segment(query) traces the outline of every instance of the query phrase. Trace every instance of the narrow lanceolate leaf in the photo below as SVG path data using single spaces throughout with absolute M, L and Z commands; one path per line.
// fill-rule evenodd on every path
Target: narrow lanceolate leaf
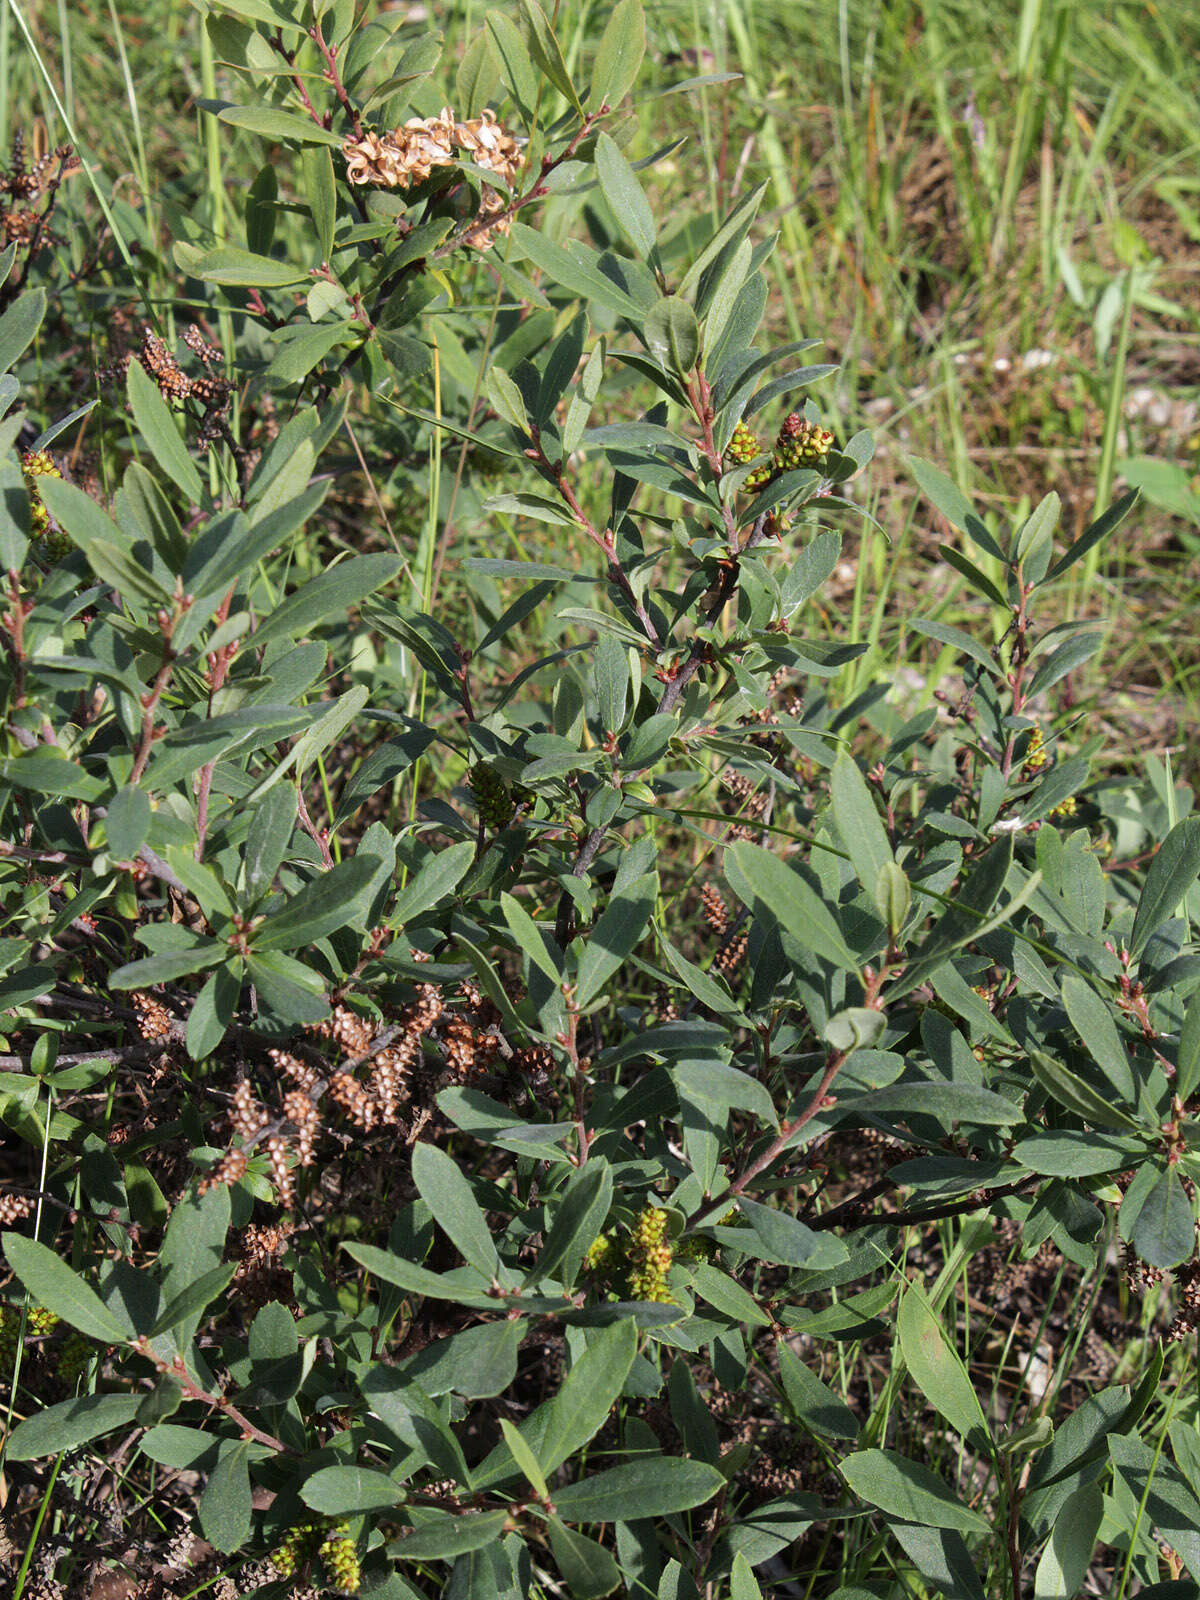
M 652 213 L 644 192 L 635 174 L 617 145 L 608 134 L 601 132 L 597 139 L 595 159 L 600 186 L 618 227 L 642 258 L 649 260 L 656 247 L 656 231 Z
M 835 761 L 831 776 L 831 796 L 833 816 L 859 881 L 868 893 L 875 893 L 882 869 L 893 863 L 893 853 L 871 792 L 854 758 L 843 750 Z
M 621 1572 L 616 1560 L 606 1547 L 566 1526 L 556 1517 L 551 1517 L 549 1524 L 550 1543 L 555 1562 L 572 1600 L 600 1600 L 617 1588 L 621 1580 Z
M 1172 1268 L 1192 1255 L 1195 1243 L 1195 1223 L 1194 1208 L 1177 1173 L 1171 1168 L 1162 1171 L 1138 1213 L 1132 1236 L 1132 1244 L 1140 1257 L 1154 1267 Z
M 634 84 L 646 49 L 645 22 L 642 0 L 619 0 L 612 10 L 596 51 L 588 97 L 589 105 L 596 111 L 605 103 L 615 108 Z
M 35 1303 L 48 1309 L 82 1333 L 106 1344 L 124 1342 L 128 1333 L 95 1291 L 54 1252 L 37 1241 L 10 1231 L 3 1236 L 4 1253 L 10 1266 Z
M 850 1488 L 864 1500 L 889 1515 L 914 1523 L 957 1530 L 964 1533 L 988 1533 L 991 1527 L 984 1518 L 964 1505 L 941 1478 L 924 1466 L 891 1450 L 869 1449 L 852 1454 L 842 1461 L 841 1470 Z
M 312 579 L 280 604 L 265 619 L 249 642 L 259 649 L 274 638 L 295 638 L 307 631 L 327 617 L 342 617 L 368 595 L 383 587 L 399 572 L 401 564 L 399 558 L 384 554 L 372 554 L 351 559 Z
M 544 1473 L 549 1474 L 583 1448 L 604 1424 L 625 1383 L 637 1352 L 637 1331 L 632 1320 L 627 1319 L 596 1331 L 581 1356 L 573 1363 L 557 1394 L 531 1417 L 523 1431 Z
M 1075 974 L 1067 974 L 1062 983 L 1062 996 L 1070 1020 L 1080 1040 L 1125 1102 L 1135 1101 L 1136 1091 L 1128 1052 L 1110 1008 L 1090 984 Z
M 1072 1600 L 1079 1592 L 1089 1566 L 1103 1516 L 1104 1498 L 1100 1485 L 1092 1482 L 1075 1491 L 1059 1509 L 1051 1535 L 1037 1566 L 1034 1581 L 1034 1600 Z
M 279 913 L 266 919 L 254 936 L 255 950 L 298 949 L 343 926 L 350 918 L 360 894 L 374 878 L 379 866 L 379 858 L 369 854 L 342 861 L 305 886 Z
M 668 296 L 657 303 L 644 318 L 643 332 L 649 350 L 664 365 L 681 377 L 686 377 L 695 368 L 700 348 L 699 329 L 695 313 L 690 305 L 679 296 Z
M 6 372 L 20 357 L 36 335 L 45 314 L 46 304 L 45 290 L 39 287 L 22 294 L 0 317 L 0 372 Z
M 90 1394 L 71 1399 L 36 1413 L 16 1427 L 7 1440 L 8 1459 L 21 1461 L 34 1459 L 74 1449 L 111 1431 L 128 1426 L 145 1398 L 143 1392 L 133 1395 L 112 1395 Z
M 470 1186 L 456 1162 L 438 1146 L 419 1142 L 412 1151 L 412 1176 L 419 1193 L 435 1219 L 468 1263 L 486 1276 L 494 1278 L 499 1268 L 499 1259 L 486 1218 Z
M 726 851 L 726 875 L 732 889 L 749 908 L 764 911 L 797 940 L 800 945 L 846 970 L 857 970 L 858 964 L 848 948 L 830 909 L 807 881 L 767 850 L 745 841 L 739 841 Z
M 580 964 L 577 991 L 577 1004 L 582 1007 L 596 997 L 644 936 L 652 917 L 656 895 L 656 878 L 652 873 L 639 878 L 614 895 L 608 906 L 589 934 Z
M 666 1515 L 706 1503 L 725 1483 L 723 1475 L 714 1467 L 699 1461 L 663 1456 L 615 1467 L 554 1492 L 555 1508 L 563 1521 L 571 1523 L 626 1521 Z
M 788 1401 L 798 1420 L 817 1433 L 835 1438 L 856 1439 L 860 1431 L 858 1420 L 848 1406 L 798 1358 L 786 1340 L 780 1339 L 777 1346 L 780 1375 Z
M 613 1186 L 612 1169 L 608 1162 L 596 1159 L 574 1174 L 556 1208 L 538 1260 L 529 1270 L 526 1282 L 560 1276 L 566 1287 L 571 1285 L 587 1251 L 601 1231 L 612 1203 Z
M 134 419 L 156 463 L 180 488 L 191 504 L 198 505 L 203 498 L 204 491 L 198 470 L 190 457 L 171 412 L 155 384 L 138 361 L 130 361 L 127 378 L 127 393 Z
M 987 1426 L 981 1406 L 962 1360 L 951 1345 L 941 1322 L 923 1294 L 911 1287 L 902 1298 L 897 1317 L 897 1324 L 901 1351 L 912 1378 L 926 1399 L 964 1439 L 970 1438 L 977 1445 L 986 1440 Z
M 211 1475 L 199 1502 L 198 1511 L 201 1528 L 205 1536 L 217 1551 L 227 1555 L 239 1549 L 249 1538 L 252 1522 L 252 1496 L 248 1467 L 248 1442 L 241 1440 L 223 1445 L 218 1462 Z
M 1130 953 L 1138 955 L 1153 934 L 1169 919 L 1200 872 L 1200 817 L 1188 817 L 1175 825 L 1167 835 L 1150 865 L 1139 901 L 1129 942 Z

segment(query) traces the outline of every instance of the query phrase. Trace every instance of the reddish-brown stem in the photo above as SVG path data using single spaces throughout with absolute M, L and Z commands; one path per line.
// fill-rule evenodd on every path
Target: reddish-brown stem
M 206 837 L 211 786 L 216 763 L 215 758 L 200 769 L 196 784 L 197 807 L 197 839 L 194 856 L 198 862 L 202 860 Z M 232 658 L 237 648 L 237 642 L 232 642 L 209 658 L 208 691 L 208 713 L 211 718 L 214 698 L 224 684 Z M 226 621 L 235 590 L 231 587 L 218 609 L 215 620 L 218 627 Z
M 175 655 L 171 642 L 178 613 L 165 621 L 162 661 L 148 695 L 143 696 L 143 720 L 129 781 L 130 785 L 136 785 L 143 774 L 148 761 L 155 735 L 155 716 L 172 671 Z
M 1015 636 L 1012 651 L 1009 684 L 1012 716 L 1019 717 L 1025 704 L 1025 681 L 1029 658 L 1026 636 L 1029 624 L 1028 613 L 1028 602 L 1032 587 L 1018 577 L 1018 602 L 1014 609 L 1013 630 Z M 1000 766 L 1004 777 L 1008 778 L 1012 772 L 1019 730 L 1014 728 L 1010 733 Z
M 324 865 L 328 869 L 334 865 L 334 859 L 329 847 L 327 834 L 315 826 L 310 817 L 301 787 L 297 786 L 297 802 L 298 818 L 303 828 L 315 842 L 321 852 Z
M 565 474 L 562 464 L 551 464 L 540 442 L 539 431 L 535 424 L 531 430 L 532 447 L 528 453 L 552 483 L 567 505 L 580 530 L 604 555 L 608 564 L 608 575 L 625 596 L 637 616 L 650 643 L 656 649 L 661 648 L 661 640 L 647 611 L 635 592 L 616 555 L 615 540 L 611 529 L 601 533 L 587 516 Z
M 337 64 L 337 47 L 326 42 L 320 22 L 316 22 L 307 32 L 321 53 L 326 65 L 325 76 L 333 88 L 344 111 L 350 119 L 354 130 L 355 137 L 361 139 L 364 134 L 360 115 L 352 103 L 341 79 Z

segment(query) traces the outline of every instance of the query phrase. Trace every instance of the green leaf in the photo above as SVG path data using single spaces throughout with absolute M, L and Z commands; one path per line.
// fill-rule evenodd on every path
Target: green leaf
M 352 558 L 313 578 L 279 604 L 264 620 L 247 643 L 258 650 L 277 637 L 294 638 L 311 629 L 324 618 L 335 615 L 340 619 L 363 599 L 388 583 L 401 570 L 400 558 L 386 554 L 373 554 Z
M 657 236 L 653 216 L 645 194 L 633 170 L 616 144 L 607 133 L 601 132 L 596 141 L 595 164 L 600 186 L 616 224 L 641 258 L 650 261 L 656 248 Z
M 67 1400 L 35 1413 L 17 1426 L 7 1440 L 6 1454 L 10 1459 L 19 1461 L 30 1460 L 73 1450 L 95 1438 L 130 1424 L 146 1396 L 140 1393 L 134 1395 L 90 1394 Z
M 910 1114 L 931 1116 L 947 1127 L 953 1122 L 964 1121 L 985 1126 L 1010 1126 L 1022 1121 L 1023 1114 L 1021 1108 L 992 1091 L 964 1083 L 951 1083 L 938 1080 L 915 1083 L 905 1083 L 874 1090 L 859 1098 L 839 1097 L 839 1107 L 875 1111 L 883 1115 Z
M 912 891 L 908 877 L 897 863 L 889 860 L 881 869 L 873 888 L 874 902 L 893 940 L 897 940 L 905 924 L 911 907 Z
M 582 116 L 583 108 L 572 82 L 551 23 L 537 0 L 519 0 L 526 20 L 530 54 L 545 76 Z
M 777 1344 L 780 1377 L 789 1403 L 797 1419 L 815 1432 L 825 1436 L 842 1439 L 857 1439 L 860 1431 L 859 1422 L 849 1407 L 798 1358 L 786 1340 L 780 1339 Z
M 228 946 L 216 940 L 206 939 L 190 949 L 167 951 L 123 965 L 111 973 L 108 980 L 111 987 L 119 989 L 133 989 L 156 985 L 213 967 L 223 960 L 228 953 Z
M 479 1309 L 495 1310 L 498 1303 L 495 1297 L 480 1288 L 468 1287 L 448 1276 L 433 1272 L 417 1263 L 408 1261 L 392 1253 L 375 1247 L 353 1243 L 343 1243 L 342 1247 L 356 1261 L 377 1278 L 408 1292 Z
M 644 318 L 643 335 L 651 354 L 681 377 L 687 377 L 694 369 L 699 356 L 700 336 L 695 313 L 687 301 L 678 296 L 667 296 L 658 302 Z
M 1176 1092 L 1185 1103 L 1193 1094 L 1200 1079 L 1200 995 L 1193 995 L 1189 1001 L 1180 1033 L 1177 1063 Z
M 950 1424 L 964 1440 L 968 1439 L 977 1447 L 984 1447 L 988 1436 L 987 1424 L 973 1385 L 961 1358 L 950 1344 L 940 1320 L 921 1291 L 913 1286 L 901 1298 L 897 1316 L 897 1328 L 901 1351 L 912 1378 L 926 1399 Z
M 281 785 L 270 790 L 255 803 L 244 851 L 242 877 L 245 894 L 252 903 L 268 894 L 285 855 L 292 835 L 297 814 L 297 791 L 289 785 Z
M 329 149 L 307 141 L 301 153 L 300 168 L 303 180 L 303 194 L 309 205 L 322 262 L 327 265 L 332 255 L 337 207 L 337 196 L 332 159 Z
M 852 1490 L 861 1498 L 889 1515 L 911 1522 L 968 1533 L 990 1533 L 990 1526 L 984 1518 L 963 1505 L 941 1478 L 927 1468 L 891 1450 L 867 1449 L 850 1455 L 841 1462 L 841 1471 Z
M 4 1252 L 10 1266 L 35 1303 L 48 1309 L 80 1332 L 104 1344 L 124 1344 L 129 1334 L 94 1290 L 51 1250 L 37 1241 L 14 1232 L 6 1232 L 3 1236 Z
M 553 1499 L 559 1516 L 568 1523 L 629 1521 L 668 1515 L 704 1504 L 725 1485 L 724 1477 L 716 1468 L 705 1463 L 671 1456 L 661 1456 L 612 1468 L 556 1491 Z
M 436 1221 L 469 1264 L 486 1277 L 495 1278 L 499 1271 L 499 1259 L 486 1218 L 470 1186 L 456 1162 L 438 1146 L 428 1143 L 418 1143 L 412 1149 L 412 1177 L 418 1191 Z
M 509 1514 L 505 1510 L 481 1513 L 444 1513 L 422 1519 L 418 1529 L 403 1539 L 388 1544 L 388 1553 L 399 1560 L 448 1560 L 499 1541 Z
M 545 273 L 553 285 L 586 301 L 595 300 L 637 324 L 642 321 L 642 310 L 638 303 L 599 269 L 597 252 L 583 249 L 569 251 L 551 240 L 545 235 L 519 222 L 514 222 L 510 234 L 514 248 Z
M 46 476 L 39 480 L 39 491 L 50 515 L 59 522 L 84 555 L 96 576 L 123 595 L 133 595 L 154 606 L 171 606 L 171 595 L 153 575 L 134 558 L 131 548 L 133 541 L 120 530 L 97 504 L 72 484 Z
M 1012 1151 L 1013 1158 L 1034 1172 L 1048 1176 L 1067 1178 L 1088 1177 L 1103 1173 L 1120 1171 L 1135 1165 L 1148 1154 L 1148 1148 L 1133 1141 L 1099 1133 L 1092 1129 L 1086 1131 L 1068 1130 L 1034 1134 L 1017 1142 Z
M 1138 1255 L 1152 1266 L 1164 1268 L 1174 1267 L 1191 1256 L 1195 1248 L 1195 1214 L 1177 1172 L 1169 1167 L 1160 1173 L 1137 1215 L 1131 1241 Z
M 119 790 L 109 804 L 105 826 L 110 854 L 116 861 L 133 861 L 137 856 L 148 835 L 152 816 L 151 800 L 141 789 L 128 786 Z
M 555 1208 L 538 1260 L 529 1270 L 526 1282 L 552 1278 L 561 1273 L 562 1283 L 570 1288 L 587 1251 L 600 1233 L 608 1216 L 613 1197 L 613 1179 L 611 1165 L 598 1157 L 573 1174 Z
M 1139 490 L 1133 489 L 1123 495 L 1085 530 L 1047 574 L 1044 582 L 1053 582 L 1084 556 L 1091 549 L 1108 537 L 1123 520 L 1139 499 Z
M 922 491 L 949 523 L 962 531 L 966 531 L 968 520 L 975 518 L 970 504 L 950 479 L 937 468 L 917 457 L 910 457 L 907 464 Z
M 300 1489 L 300 1496 L 306 1505 L 325 1516 L 341 1518 L 394 1507 L 403 1497 L 402 1487 L 382 1472 L 350 1465 L 337 1465 L 320 1469 L 305 1480 Z
M 579 968 L 576 999 L 579 1007 L 584 1007 L 600 994 L 604 986 L 620 967 L 644 936 L 653 915 L 657 890 L 657 877 L 652 873 L 641 876 L 614 894 L 604 912 L 589 933 Z
M 622 1391 L 637 1352 L 637 1331 L 632 1319 L 626 1318 L 593 1332 L 583 1352 L 573 1362 L 556 1396 L 539 1408 L 524 1426 L 523 1432 L 544 1473 L 548 1475 L 583 1449 L 603 1426 Z
M 610 13 L 596 50 L 588 96 L 588 104 L 597 111 L 603 103 L 616 107 L 636 81 L 646 47 L 645 22 L 642 0 L 619 0 Z
M 1044 1548 L 1035 1573 L 1034 1584 L 1034 1600 L 1072 1600 L 1079 1594 L 1091 1560 L 1104 1512 L 1104 1496 L 1099 1483 L 1089 1483 L 1076 1490 L 1059 1508 L 1050 1539 Z
M 255 951 L 277 949 L 299 949 L 342 927 L 349 919 L 364 889 L 373 881 L 380 864 L 379 857 L 368 855 L 346 859 L 323 872 L 291 898 L 283 910 L 267 918 L 252 936 Z
M 556 1515 L 549 1519 L 549 1532 L 551 1551 L 567 1590 L 574 1600 L 599 1600 L 613 1592 L 621 1582 L 621 1572 L 612 1554 L 608 1549 L 565 1525 Z M 506 1434 L 512 1425 L 502 1421 Z
M 0 318 L 0 372 L 7 372 L 21 356 L 37 334 L 44 317 L 46 308 L 46 291 L 40 287 L 22 293 Z
M 734 1556 L 730 1577 L 730 1600 L 763 1600 L 762 1592 L 755 1578 L 750 1561 L 740 1549 Z M 848 1600 L 848 1591 L 838 1591 L 843 1600 Z
M 220 1297 L 238 1270 L 237 1263 L 216 1266 L 198 1276 L 170 1300 L 152 1328 L 149 1337 L 153 1338 L 184 1325 L 197 1326 L 201 1314 L 207 1306 Z
M 515 1463 L 541 1500 L 549 1500 L 549 1493 L 545 1478 L 531 1449 L 515 1425 L 506 1419 L 501 1419 L 500 1425 L 504 1440 Z
M 1136 1090 L 1128 1052 L 1111 1010 L 1088 982 L 1074 973 L 1068 973 L 1062 981 L 1062 997 L 1069 1019 L 1080 1040 L 1124 1102 L 1131 1103 L 1136 1099 Z
M 1172 915 L 1200 872 L 1200 817 L 1188 817 L 1177 823 L 1166 836 L 1150 865 L 1139 900 L 1129 941 L 1130 953 L 1138 955 L 1152 936 Z
M 433 1397 L 455 1392 L 469 1398 L 490 1398 L 504 1393 L 516 1379 L 519 1351 L 525 1331 L 520 1319 L 504 1319 L 469 1327 L 427 1346 L 404 1363 L 404 1375 L 417 1379 L 425 1393 Z
M 967 654 L 990 675 L 998 678 L 1002 676 L 1001 668 L 991 653 L 983 644 L 961 629 L 927 619 L 915 618 L 910 624 L 915 631 Z
M 90 802 L 99 800 L 107 786 L 64 755 L 45 753 L 39 750 L 0 762 L 0 779 L 15 787 L 38 795 L 68 798 Z
M 264 106 L 228 106 L 218 113 L 219 120 L 228 125 L 256 133 L 271 140 L 304 145 L 321 145 L 340 149 L 343 142 L 342 136 L 324 128 L 309 116 Z
M 249 1539 L 252 1527 L 252 1497 L 248 1466 L 248 1441 L 223 1443 L 218 1461 L 200 1498 L 198 1509 L 200 1525 L 205 1537 L 218 1552 L 228 1555 L 240 1550 Z
M 750 1226 L 751 1240 L 740 1247 L 759 1258 L 787 1266 L 818 1270 L 838 1265 L 848 1257 L 847 1248 L 840 1239 L 811 1229 L 790 1213 L 752 1201 L 743 1196 L 738 1199 L 738 1208 Z M 745 1235 L 746 1230 L 720 1227 L 710 1230 L 723 1244 L 731 1243 L 729 1235 L 735 1233 Z
M 308 267 L 294 265 L 232 246 L 224 246 L 202 255 L 191 269 L 202 281 L 230 287 L 264 289 L 283 288 L 312 282 Z
M 520 902 L 506 892 L 500 894 L 500 907 L 506 923 L 520 947 L 539 970 L 556 986 L 561 982 L 561 974 L 546 944 L 543 933 Z
M 870 790 L 854 758 L 847 751 L 841 751 L 835 761 L 830 778 L 833 816 L 859 881 L 868 893 L 874 893 L 882 871 L 893 863 L 893 852 Z
M 485 20 L 488 34 L 499 58 L 505 79 L 518 105 L 526 115 L 532 114 L 537 106 L 537 80 L 533 65 L 519 29 L 505 12 L 494 10 L 488 12 Z
M 186 1043 L 189 1057 L 194 1061 L 201 1061 L 215 1050 L 233 1022 L 242 987 L 243 963 L 239 957 L 218 967 L 209 977 L 195 998 L 188 1016 L 186 1031 Z
M 484 375 L 484 388 L 488 399 L 496 413 L 523 435 L 529 435 L 529 422 L 523 398 L 513 379 L 499 366 L 489 365 Z
M 1056 1059 L 1045 1052 L 1034 1050 L 1029 1055 L 1035 1076 L 1044 1088 L 1060 1103 L 1094 1125 L 1134 1133 L 1139 1131 L 1136 1121 Z
M 419 871 L 399 893 L 389 920 L 391 927 L 399 929 L 420 916 L 453 890 L 466 873 L 474 860 L 475 846 L 469 840 L 439 851 L 426 861 Z
M 768 851 L 746 841 L 739 841 L 726 850 L 725 876 L 734 892 L 757 916 L 760 908 L 792 935 L 802 947 L 849 971 L 857 971 L 859 964 L 848 948 L 831 911 L 805 879 Z
M 497 58 L 489 33 L 485 30 L 476 34 L 464 52 L 455 74 L 455 103 L 464 117 L 470 119 L 478 116 L 494 97 L 500 74 Z
M 204 498 L 204 490 L 200 475 L 189 454 L 171 413 L 159 390 L 138 360 L 129 362 L 127 377 L 127 394 L 134 419 L 156 463 L 182 491 L 191 505 L 200 505 Z
M 1015 559 L 1018 566 L 1034 557 L 1044 544 L 1052 538 L 1061 516 L 1061 502 L 1057 493 L 1051 491 L 1041 501 L 1028 518 L 1017 536 L 1015 547 Z

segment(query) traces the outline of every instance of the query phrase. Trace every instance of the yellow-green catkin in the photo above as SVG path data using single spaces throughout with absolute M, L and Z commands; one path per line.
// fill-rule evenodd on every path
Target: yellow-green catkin
M 56 562 L 68 554 L 73 547 L 73 543 L 61 528 L 52 521 L 42 500 L 37 481 L 42 477 L 61 478 L 62 473 L 48 452 L 40 450 L 26 452 L 22 455 L 21 464 L 24 483 L 30 499 L 31 517 L 31 530 L 45 558 Z
M 507 827 L 515 812 L 514 798 L 507 784 L 489 765 L 483 762 L 477 762 L 468 770 L 467 779 L 482 821 L 487 828 L 497 832 Z
M 356 1594 L 361 1587 L 361 1572 L 355 1544 L 346 1522 L 315 1519 L 287 1529 L 269 1555 L 270 1562 L 281 1577 L 291 1578 L 316 1560 L 320 1559 L 329 1586 L 343 1593 Z
M 320 1546 L 319 1553 L 330 1584 L 341 1592 L 355 1594 L 360 1589 L 361 1575 L 357 1552 L 346 1523 L 340 1521 L 329 1528 Z
M 797 411 L 788 415 L 781 427 L 776 443 L 774 462 L 777 471 L 782 472 L 803 468 L 820 469 L 824 464 L 834 443 L 834 433 L 818 424 L 809 422 Z
M 649 1205 L 640 1212 L 631 1229 L 627 1253 L 627 1275 L 630 1297 L 635 1300 L 668 1302 L 672 1300 L 667 1284 L 667 1275 L 673 1260 L 671 1247 L 667 1241 L 667 1212 Z

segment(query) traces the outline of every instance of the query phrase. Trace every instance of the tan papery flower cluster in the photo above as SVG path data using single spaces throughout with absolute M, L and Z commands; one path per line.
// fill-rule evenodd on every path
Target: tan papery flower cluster
M 386 135 L 371 132 L 345 140 L 343 147 L 350 183 L 403 189 L 427 179 L 435 168 L 448 166 L 465 157 L 511 186 L 524 163 L 524 155 L 515 138 L 503 128 L 489 108 L 477 118 L 459 122 L 447 106 L 434 118 L 414 118 Z M 485 186 L 482 192 L 480 214 L 464 235 L 464 243 L 488 249 L 497 234 L 508 231 L 507 202 L 497 191 Z

